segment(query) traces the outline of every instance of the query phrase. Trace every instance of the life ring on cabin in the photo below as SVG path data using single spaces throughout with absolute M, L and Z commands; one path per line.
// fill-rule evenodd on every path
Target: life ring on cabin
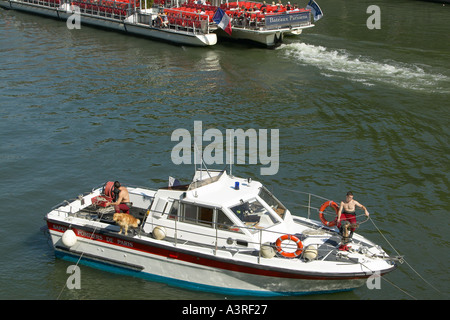
M 326 202 L 322 204 L 319 210 L 319 215 L 320 219 L 325 226 L 332 227 L 336 225 L 337 216 L 339 209 L 339 207 L 337 203 L 333 201 L 326 201 Z M 335 210 L 336 214 L 336 218 L 332 221 L 327 221 L 324 216 L 324 212 L 326 208 L 327 208 L 331 206 Z
M 292 258 L 294 258 L 298 256 L 302 253 L 303 249 L 303 245 L 299 238 L 293 235 L 292 235 L 287 234 L 280 237 L 276 240 L 276 246 L 277 252 L 281 255 L 285 257 Z M 297 250 L 294 252 L 286 252 L 281 249 L 281 243 L 285 240 L 289 240 L 293 241 L 297 243 Z

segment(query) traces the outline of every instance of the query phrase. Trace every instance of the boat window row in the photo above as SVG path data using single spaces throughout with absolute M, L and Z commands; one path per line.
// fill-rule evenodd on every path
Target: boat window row
M 21 2 L 25 2 L 30 3 L 42 5 L 50 7 L 57 7 L 60 5 L 62 1 L 60 0 L 21 0 Z
M 181 202 L 175 199 L 168 214 L 168 219 L 175 220 L 182 222 L 199 225 L 212 228 L 216 228 L 220 230 L 223 230 L 242 233 L 241 229 L 237 226 L 231 220 L 221 209 Z
M 234 205 L 229 208 L 240 221 L 253 232 L 257 232 L 260 229 L 268 228 L 281 222 L 285 215 L 286 209 L 268 190 L 262 187 L 259 192 L 257 197 L 245 201 L 241 199 L 238 204 Z M 229 218 L 221 208 L 211 207 L 174 200 L 171 202 L 164 203 L 164 210 L 162 207 L 160 212 L 166 212 L 165 206 L 171 205 L 170 210 L 168 207 L 168 219 L 188 223 L 234 232 L 242 232 L 240 228 Z

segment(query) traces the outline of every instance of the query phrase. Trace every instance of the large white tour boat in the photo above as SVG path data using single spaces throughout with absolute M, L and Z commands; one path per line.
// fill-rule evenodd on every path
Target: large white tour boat
M 270 4 L 247 1 L 240 1 L 221 3 L 222 0 L 212 0 L 213 3 L 190 0 L 154 0 L 151 5 L 145 0 L 0 0 L 0 7 L 42 15 L 66 21 L 69 28 L 77 28 L 77 23 L 90 25 L 184 45 L 201 46 L 209 46 L 217 44 L 217 36 L 256 43 L 268 47 L 272 47 L 281 43 L 285 35 L 300 35 L 303 29 L 313 27 L 311 20 L 311 13 L 312 7 L 300 8 L 288 4 Z M 317 15 L 315 10 L 314 21 Z
M 201 23 L 197 24 L 187 24 L 188 18 L 184 20 L 186 24 L 169 24 L 162 19 L 160 7 L 146 8 L 145 3 L 138 0 L 44 0 L 0 0 L 0 7 L 42 15 L 66 21 L 70 28 L 76 28 L 76 23 L 84 24 L 151 38 L 170 42 L 183 45 L 200 46 L 209 46 L 217 44 L 217 37 L 213 30 L 209 30 L 209 16 L 200 13 L 188 21 L 191 22 L 195 19 Z
M 230 22 L 231 32 L 227 33 L 220 28 L 217 31 L 218 36 L 243 41 L 249 41 L 271 47 L 281 44 L 285 35 L 300 35 L 304 29 L 314 27 L 311 21 L 311 9 L 299 8 L 295 5 L 291 5 L 289 1 L 286 5 L 280 2 L 269 4 L 251 1 L 242 1 L 228 2 L 220 5 L 220 6 L 230 18 Z
M 117 225 L 113 206 L 107 206 L 114 194 L 112 181 L 72 200 L 63 202 L 52 209 L 45 218 L 56 256 L 64 259 L 139 277 L 192 289 L 225 294 L 267 296 L 333 292 L 353 289 L 364 285 L 370 277 L 381 276 L 396 269 L 395 257 L 391 257 L 379 246 L 360 235 L 355 233 L 351 239 L 342 236 L 338 229 L 326 220 L 332 221 L 337 215 L 333 209 L 331 219 L 327 215 L 329 209 L 338 206 L 333 202 L 306 193 L 305 217 L 300 217 L 298 212 L 292 213 L 265 187 L 260 182 L 233 176 L 224 171 L 212 170 L 197 170 L 190 184 L 172 183 L 156 190 L 140 187 L 127 186 L 131 204 L 130 215 L 139 220 L 125 232 Z M 319 206 L 321 221 L 312 219 L 311 214 Z M 298 197 L 300 192 L 292 195 Z

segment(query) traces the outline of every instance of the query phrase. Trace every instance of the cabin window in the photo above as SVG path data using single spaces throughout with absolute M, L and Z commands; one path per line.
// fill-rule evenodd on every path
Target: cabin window
M 286 209 L 282 203 L 277 199 L 266 189 L 265 188 L 261 188 L 259 193 L 258 196 L 265 202 L 283 219 L 286 211 Z
M 178 219 L 179 202 L 178 200 L 174 200 L 173 203 L 168 215 L 168 219 L 172 219 L 173 220 Z
M 163 214 L 166 208 L 168 201 L 167 203 L 167 199 L 159 198 L 156 204 L 153 208 L 153 215 L 157 217 L 161 217 Z
M 221 209 L 217 210 L 217 228 L 220 230 L 224 230 L 234 232 L 238 232 L 242 233 L 242 232 L 230 219 Z
M 228 231 L 242 233 L 242 230 L 237 226 L 231 220 L 221 209 L 217 209 L 210 207 L 204 207 L 186 203 L 181 203 L 181 206 L 179 201 L 174 201 L 168 215 L 168 219 L 174 220 L 176 219 L 183 222 L 188 223 L 200 225 L 212 228 L 215 228 L 215 224 L 219 230 L 223 230 Z
M 261 202 L 256 199 L 252 199 L 245 202 L 241 200 L 240 204 L 234 206 L 230 208 L 242 222 L 254 232 L 258 229 L 263 229 L 271 226 L 278 223 L 277 219 Z
M 212 227 L 213 225 L 213 210 L 212 208 L 200 207 L 198 209 L 198 223 L 201 224 L 209 226 L 207 227 Z
M 188 204 L 185 204 L 183 205 L 184 209 L 184 213 L 183 220 L 187 222 L 194 222 L 194 224 L 197 220 L 197 206 L 192 205 Z
M 184 222 L 203 225 L 205 226 L 212 227 L 213 225 L 213 212 L 214 214 L 213 208 L 201 207 L 194 205 L 186 203 L 182 205 L 182 221 Z

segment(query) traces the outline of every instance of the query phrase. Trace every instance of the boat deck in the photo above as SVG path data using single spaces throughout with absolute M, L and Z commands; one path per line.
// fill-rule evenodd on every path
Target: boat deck
M 326 261 L 354 263 L 358 263 L 357 259 L 354 261 L 341 253 L 338 249 L 341 242 L 341 237 L 337 234 L 333 234 L 330 230 L 321 228 L 312 223 L 305 222 L 306 231 L 302 234 L 295 234 L 303 242 L 310 237 L 322 237 L 328 233 L 328 238 L 317 248 L 318 254 L 316 260 L 322 261 Z M 97 221 L 111 225 L 116 225 L 113 219 L 114 212 L 114 207 L 101 207 L 92 204 L 72 214 L 75 217 L 85 219 L 91 221 Z M 131 238 L 137 235 L 152 237 L 151 233 L 147 234 L 141 229 L 147 216 L 147 210 L 132 206 L 130 210 L 130 214 L 141 221 L 140 227 L 136 228 L 130 227 L 127 235 L 122 235 Z M 252 256 L 259 256 L 259 251 L 249 248 L 244 245 L 242 248 L 237 248 L 236 253 Z M 187 241 L 183 244 L 197 247 L 215 249 L 215 246 L 193 241 Z M 177 243 L 178 240 L 172 237 L 167 237 L 163 240 L 172 243 Z M 357 241 L 357 246 L 370 244 Z
M 88 220 L 92 220 L 99 221 L 104 223 L 115 224 L 113 220 L 113 216 L 115 212 L 113 206 L 104 208 L 92 204 L 78 211 L 73 214 L 74 217 L 83 218 Z M 145 219 L 147 210 L 140 208 L 134 207 L 132 206 L 130 210 L 130 214 L 136 218 L 141 220 L 141 223 Z

